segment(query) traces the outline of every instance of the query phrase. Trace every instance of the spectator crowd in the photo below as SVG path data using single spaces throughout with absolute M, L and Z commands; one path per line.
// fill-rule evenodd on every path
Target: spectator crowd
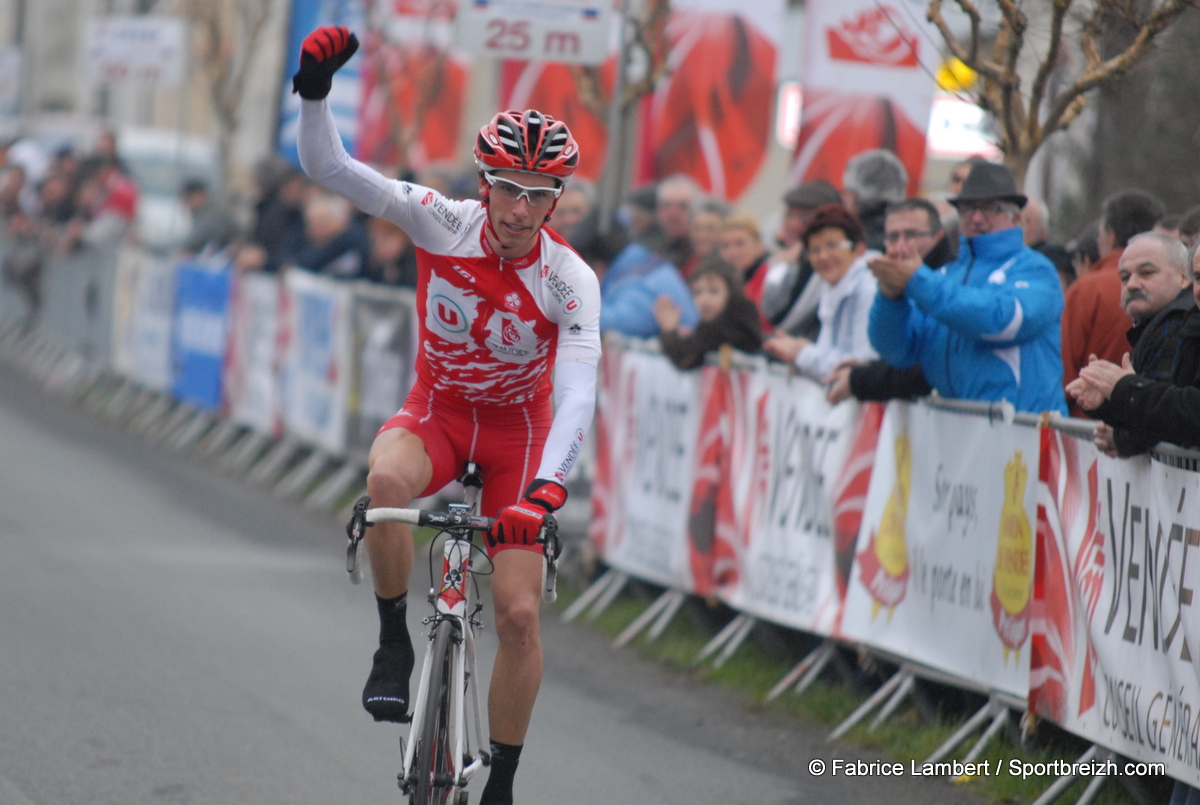
M 1172 216 L 1152 194 L 1134 188 L 1104 199 L 1100 216 L 1066 245 L 1051 242 L 1047 208 L 1019 191 L 1009 169 L 976 156 L 954 166 L 947 191 L 936 199 L 907 198 L 908 176 L 901 162 L 886 149 L 860 153 L 847 164 L 840 190 L 827 182 L 806 182 L 785 193 L 778 225 L 767 238 L 754 218 L 707 197 L 688 177 L 674 176 L 631 194 L 607 232 L 594 211 L 576 216 L 566 225 L 552 221 L 602 278 L 602 331 L 660 340 L 664 352 L 679 368 L 693 368 L 724 345 L 781 362 L 826 386 L 828 401 L 911 399 L 934 393 L 947 398 L 1010 403 L 1020 412 L 1049 412 L 1093 419 L 1095 444 L 1113 456 L 1133 456 L 1162 441 L 1200 448 L 1200 285 L 1195 280 L 1200 208 Z
M 1052 242 L 1046 206 L 1021 193 L 1007 168 L 976 157 L 954 166 L 946 191 L 933 199 L 907 198 L 908 175 L 892 152 L 872 149 L 848 162 L 840 189 L 826 182 L 808 182 L 787 190 L 773 227 L 704 194 L 693 180 L 680 174 L 631 192 L 612 221 L 601 221 L 593 187 L 573 181 L 556 204 L 550 226 L 588 262 L 602 281 L 601 331 L 660 340 L 664 352 L 679 368 L 693 368 L 724 345 L 779 361 L 826 386 L 828 401 L 910 399 L 934 393 L 951 398 L 1010 402 L 1020 411 L 1049 411 L 1096 419 L 1094 441 L 1112 455 L 1134 455 L 1163 440 L 1200 448 L 1200 283 L 1194 282 L 1200 207 L 1172 216 L 1150 192 L 1128 189 L 1104 200 L 1100 216 L 1065 246 Z M 291 265 L 336 277 L 416 287 L 414 245 L 399 227 L 365 216 L 340 197 L 329 195 L 281 160 L 268 159 L 255 170 L 256 199 L 248 221 L 237 221 L 203 180 L 189 179 L 178 190 L 191 225 L 175 246 L 176 257 L 224 255 L 236 271 L 273 273 Z M 105 132 L 86 154 L 65 146 L 48 156 L 30 139 L 0 143 L 0 212 L 5 230 L 4 280 L 25 295 L 31 312 L 38 310 L 41 263 L 45 256 L 118 241 L 133 234 L 140 192 L 117 153 L 117 137 Z M 458 199 L 476 193 L 474 178 L 432 173 L 404 177 Z

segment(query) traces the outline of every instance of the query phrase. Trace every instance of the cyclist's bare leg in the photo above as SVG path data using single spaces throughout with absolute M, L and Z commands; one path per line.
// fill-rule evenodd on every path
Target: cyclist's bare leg
M 408 507 L 412 499 L 424 491 L 432 476 L 432 464 L 419 437 L 404 428 L 391 428 L 380 433 L 373 442 L 368 458 L 367 488 L 373 507 Z M 375 593 L 381 598 L 391 599 L 407 591 L 413 560 L 412 530 L 408 524 L 382 523 L 368 529 L 365 540 L 370 562 Z
M 496 628 L 499 644 L 490 686 L 488 707 L 491 736 L 494 740 L 513 745 L 523 744 L 541 681 L 543 661 L 539 633 L 540 590 L 543 559 L 541 553 L 527 550 L 510 549 L 498 552 L 494 557 L 495 571 L 492 581 Z
M 408 586 L 413 560 L 412 534 L 410 526 L 391 523 L 381 523 L 367 530 L 366 539 L 380 620 L 380 641 L 362 697 L 363 707 L 378 721 L 407 721 L 410 678 L 414 663 L 414 653 L 406 619 Z M 421 440 L 407 429 L 393 428 L 378 434 L 369 454 L 368 491 L 374 507 L 407 507 L 413 498 L 426 488 L 432 476 L 432 466 Z
M 493 599 L 499 645 L 491 680 L 488 703 L 490 736 L 492 743 L 493 764 L 481 803 L 512 803 L 512 780 L 541 682 L 543 663 L 539 631 L 540 590 L 543 560 L 542 553 L 518 549 L 499 551 L 494 557 L 495 572 L 492 581 Z

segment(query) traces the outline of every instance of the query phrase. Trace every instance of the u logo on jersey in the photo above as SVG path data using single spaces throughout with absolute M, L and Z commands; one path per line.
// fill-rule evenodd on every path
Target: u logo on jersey
M 432 296 L 430 307 L 438 324 L 446 330 L 452 333 L 460 333 L 466 330 L 468 326 L 467 318 L 461 308 L 451 299 L 443 295 Z

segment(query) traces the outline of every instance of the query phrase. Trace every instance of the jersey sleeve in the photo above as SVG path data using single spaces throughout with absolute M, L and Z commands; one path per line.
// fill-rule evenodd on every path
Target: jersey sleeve
M 564 484 L 582 449 L 592 422 L 596 400 L 596 366 L 572 360 L 559 362 L 556 366 L 554 378 L 555 416 L 545 444 L 536 477 L 553 480 Z
M 311 179 L 326 189 L 344 197 L 368 215 L 388 220 L 402 228 L 418 248 L 437 253 L 446 253 L 452 250 L 482 224 L 481 206 L 478 202 L 451 200 L 431 189 L 417 184 L 390 179 L 349 155 L 343 146 L 327 102 L 303 100 L 301 104 L 298 149 L 302 168 Z
M 600 329 L 600 291 L 598 279 L 590 267 L 566 245 L 547 235 L 543 244 L 545 263 L 537 280 L 540 284 L 536 294 L 542 299 L 542 307 L 547 317 L 559 327 L 555 363 L 577 361 L 594 366 L 598 365 L 601 352 Z

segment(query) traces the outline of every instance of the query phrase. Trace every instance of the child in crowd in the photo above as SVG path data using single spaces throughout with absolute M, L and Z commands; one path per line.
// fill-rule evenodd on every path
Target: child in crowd
M 700 321 L 693 332 L 680 329 L 681 310 L 670 298 L 663 296 L 656 301 L 654 312 L 659 325 L 662 350 L 679 369 L 688 369 L 701 365 L 706 354 L 727 344 L 737 350 L 752 354 L 759 352 L 762 344 L 762 334 L 757 307 L 744 294 L 741 280 L 736 269 L 716 256 L 710 256 L 700 263 L 689 278 L 689 286 Z

